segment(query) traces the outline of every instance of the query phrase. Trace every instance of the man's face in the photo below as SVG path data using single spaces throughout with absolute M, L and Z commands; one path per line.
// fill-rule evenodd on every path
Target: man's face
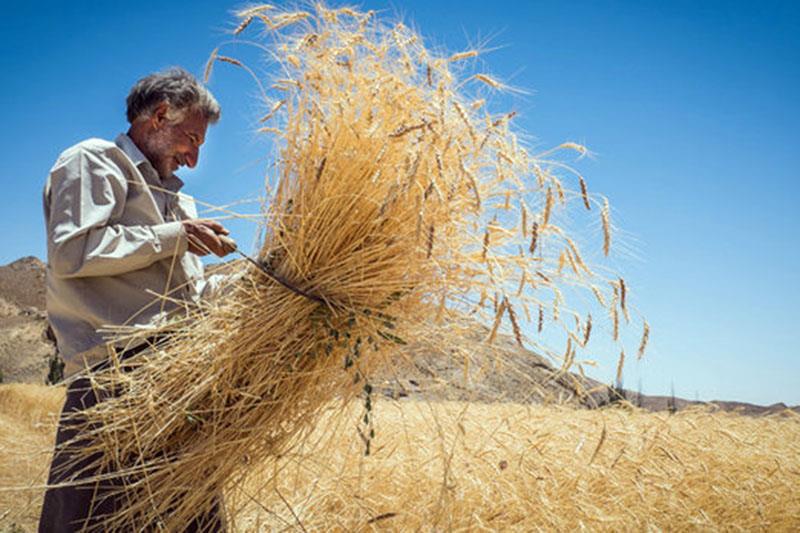
M 165 178 L 170 176 L 181 166 L 195 167 L 198 161 L 200 146 L 204 143 L 208 122 L 201 114 L 189 112 L 182 121 L 174 124 L 169 124 L 165 117 L 156 117 L 155 125 L 149 132 L 145 138 L 143 152 L 161 177 Z

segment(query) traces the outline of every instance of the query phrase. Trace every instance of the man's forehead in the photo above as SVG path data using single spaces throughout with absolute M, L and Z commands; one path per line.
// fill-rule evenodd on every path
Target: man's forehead
M 181 128 L 188 133 L 191 133 L 201 138 L 204 138 L 208 124 L 208 119 L 203 114 L 196 112 L 191 112 L 186 115 L 186 117 L 180 124 Z

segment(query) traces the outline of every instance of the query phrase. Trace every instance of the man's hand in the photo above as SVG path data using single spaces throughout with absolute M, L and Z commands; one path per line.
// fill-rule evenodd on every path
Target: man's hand
M 222 257 L 232 252 L 236 249 L 235 242 L 227 236 L 229 232 L 221 223 L 212 220 L 197 219 L 193 220 L 186 220 L 182 222 L 184 230 L 187 236 L 189 244 L 188 251 L 199 256 L 204 256 L 210 253 L 214 253 L 217 257 Z

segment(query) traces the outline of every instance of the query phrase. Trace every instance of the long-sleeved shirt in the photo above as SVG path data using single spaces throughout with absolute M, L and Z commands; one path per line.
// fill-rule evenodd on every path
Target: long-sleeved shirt
M 152 327 L 177 306 L 176 301 L 196 302 L 204 288 L 203 266 L 198 257 L 190 252 L 181 221 L 198 216 L 193 199 L 178 192 L 183 184 L 175 175 L 162 180 L 152 165 L 128 136 L 122 134 L 114 142 L 98 139 L 86 140 L 64 151 L 51 170 L 44 189 L 44 209 L 47 237 L 47 310 L 60 352 L 65 362 L 65 377 L 107 358 L 110 345 L 100 329 L 115 326 Z

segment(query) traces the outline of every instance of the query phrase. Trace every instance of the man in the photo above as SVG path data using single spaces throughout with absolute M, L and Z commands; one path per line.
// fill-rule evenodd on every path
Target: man
M 198 219 L 193 200 L 178 193 L 184 183 L 172 173 L 182 166 L 195 167 L 208 125 L 218 122 L 221 110 L 213 95 L 187 72 L 177 67 L 142 78 L 133 86 L 127 99 L 128 132 L 118 136 L 114 142 L 89 138 L 63 152 L 52 168 L 43 193 L 48 249 L 47 284 L 47 311 L 68 376 L 107 364 L 109 350 L 116 350 L 122 360 L 145 348 L 109 344 L 100 329 L 109 326 L 151 327 L 157 324 L 181 302 L 194 302 L 210 290 L 199 257 L 211 253 L 222 257 L 234 249 L 227 230 L 217 222 Z M 89 407 L 103 400 L 95 395 L 87 379 L 79 377 L 70 383 L 56 440 L 56 450 L 51 469 L 41 517 L 40 532 L 102 529 L 102 518 L 116 512 L 123 503 L 105 494 L 94 482 L 76 485 L 74 479 L 91 477 L 92 472 L 81 472 L 62 443 L 75 441 L 76 431 L 64 416 Z M 186 525 L 186 531 L 224 529 L 219 506 Z

